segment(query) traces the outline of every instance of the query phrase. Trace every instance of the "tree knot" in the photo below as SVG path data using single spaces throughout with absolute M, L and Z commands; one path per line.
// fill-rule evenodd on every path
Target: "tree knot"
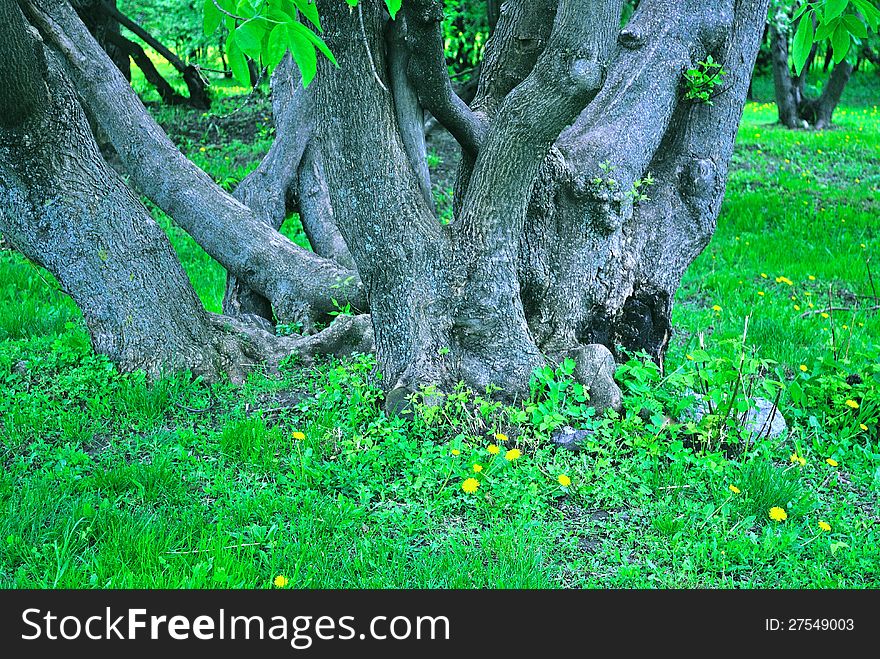
M 646 42 L 646 38 L 642 34 L 629 29 L 625 29 L 619 34 L 618 41 L 624 48 L 631 50 L 636 50 L 644 46 Z

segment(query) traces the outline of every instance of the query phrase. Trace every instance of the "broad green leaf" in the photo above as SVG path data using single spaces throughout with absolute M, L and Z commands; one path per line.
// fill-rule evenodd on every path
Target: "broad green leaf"
M 299 11 L 319 30 L 323 31 L 320 23 L 320 19 L 315 1 L 313 0 L 294 0 L 294 3 Z
M 386 5 L 393 20 L 395 18 L 397 13 L 400 9 L 402 4 L 402 0 L 386 0 Z
M 867 38 L 867 26 L 855 16 L 851 14 L 842 16 L 842 20 L 850 34 L 858 38 Z
M 230 38 L 226 40 L 226 53 L 229 66 L 234 78 L 245 87 L 250 87 L 250 76 L 246 58 L 237 43 L 235 39 Z
M 278 24 L 271 30 L 268 41 L 266 58 L 267 64 L 271 72 L 280 63 L 288 49 L 288 28 L 287 24 Z
M 332 52 L 323 40 L 317 35 L 302 24 L 298 22 L 293 22 L 290 26 L 290 28 L 298 32 L 308 40 L 324 54 L 333 64 L 339 66 Z
M 234 31 L 234 38 L 237 43 L 243 52 L 255 61 L 259 61 L 262 51 L 262 43 L 266 30 L 266 20 L 259 18 L 246 21 Z
M 821 23 L 816 29 L 814 37 L 814 42 L 817 43 L 822 41 L 830 37 L 836 28 L 841 19 L 837 18 L 827 23 Z
M 824 14 L 825 22 L 829 22 L 833 19 L 841 15 L 849 3 L 849 0 L 827 0 Z
M 852 0 L 853 3 L 865 19 L 865 21 L 872 30 L 876 32 L 880 23 L 880 11 L 871 2 L 871 0 Z
M 302 75 L 303 88 L 307 87 L 314 78 L 317 72 L 317 57 L 315 47 L 311 41 L 299 30 L 292 28 L 299 23 L 292 23 L 288 28 L 288 47 L 294 60 L 298 67 Z
M 851 41 L 849 33 L 844 25 L 840 24 L 835 30 L 831 38 L 833 54 L 833 60 L 835 64 L 842 62 L 845 58 L 850 48 Z
M 240 17 L 247 18 L 251 18 L 258 14 L 258 6 L 251 0 L 239 0 L 233 13 Z
M 222 21 L 223 17 L 222 13 L 215 4 L 213 0 L 204 0 L 203 30 L 206 35 L 209 35 L 216 31 Z
M 794 61 L 795 71 L 799 76 L 809 55 L 814 39 L 813 14 L 812 10 L 803 16 L 800 21 L 793 40 L 792 49 L 792 57 Z

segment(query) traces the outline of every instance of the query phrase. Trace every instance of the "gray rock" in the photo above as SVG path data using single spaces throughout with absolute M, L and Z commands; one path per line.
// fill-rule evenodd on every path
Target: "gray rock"
M 586 438 L 593 434 L 593 431 L 584 429 L 576 429 L 570 426 L 565 426 L 553 431 L 551 438 L 552 442 L 558 446 L 574 452 L 579 452 L 582 448 L 582 444 Z
M 781 411 L 768 399 L 757 397 L 755 401 L 755 407 L 748 410 L 743 421 L 743 428 L 752 433 L 752 439 L 760 438 L 775 439 L 781 436 L 787 429 L 787 423 Z M 696 405 L 683 416 L 683 420 L 691 420 L 698 424 L 709 411 L 702 395 L 698 393 L 689 394 L 697 400 Z
M 574 375 L 576 380 L 584 384 L 589 390 L 589 402 L 600 415 L 606 408 L 611 408 L 618 412 L 622 410 L 622 394 L 614 379 L 614 374 L 616 370 L 616 363 L 612 354 L 603 344 L 591 344 L 578 349 L 574 356 L 576 364 Z

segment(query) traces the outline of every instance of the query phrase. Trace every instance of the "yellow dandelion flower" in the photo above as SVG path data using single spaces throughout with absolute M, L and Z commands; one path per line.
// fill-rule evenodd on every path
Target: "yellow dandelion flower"
M 762 291 L 758 291 L 758 295 L 763 297 L 766 294 Z
M 479 482 L 474 478 L 468 478 L 462 483 L 462 487 L 463 491 L 469 494 L 475 493 L 479 487 Z
M 799 456 L 798 458 L 798 462 L 802 467 L 805 466 L 806 462 L 806 460 L 803 456 Z
M 306 437 L 304 433 L 300 431 L 294 431 L 292 434 L 293 439 L 301 441 L 305 439 Z
M 461 453 L 459 449 L 452 449 L 451 451 L 452 455 L 457 456 Z
M 818 525 L 822 531 L 829 532 L 831 531 L 831 525 L 824 521 L 819 521 Z
M 811 281 L 815 281 L 816 277 L 812 275 L 809 275 L 808 278 Z
M 206 152 L 206 148 L 204 147 L 200 147 L 199 151 L 202 153 Z
M 494 438 L 498 441 L 503 442 L 508 440 L 508 436 L 502 433 L 495 433 Z
M 728 488 L 733 494 L 740 494 L 741 490 L 737 487 L 736 486 L 731 484 Z
M 478 464 L 474 464 L 472 468 L 474 472 L 475 473 L 479 473 L 483 471 L 483 469 L 482 465 Z
M 290 581 L 283 575 L 279 575 L 274 578 L 273 582 L 276 587 L 281 588 L 285 587 Z
M 826 312 L 821 312 L 820 316 L 824 319 L 827 319 L 831 316 Z
M 510 449 L 505 454 L 505 459 L 511 462 L 519 458 L 522 454 L 519 449 Z
M 845 402 L 845 405 L 851 408 L 852 409 L 858 409 L 859 407 L 859 403 L 854 400 L 850 399 Z
M 799 368 L 802 372 L 806 372 L 808 371 L 808 367 L 804 364 L 800 364 Z
M 793 307 L 795 311 L 800 311 L 801 309 L 802 308 L 798 305 L 796 303 Z
M 788 516 L 785 510 L 779 506 L 775 506 L 769 509 L 769 516 L 772 520 L 780 522 L 786 520 Z
M 564 474 L 560 474 L 557 479 L 560 485 L 564 487 L 568 487 L 571 483 L 571 479 L 566 475 Z
M 866 431 L 868 430 L 868 428 L 866 424 L 862 423 L 860 423 L 859 426 L 861 430 Z
M 762 272 L 760 275 L 763 278 L 768 278 L 768 276 L 767 274 Z
M 799 457 L 796 453 L 792 453 L 790 456 L 790 462 L 795 463 L 799 462 Z
M 487 448 L 488 452 L 493 455 L 496 455 L 500 452 L 500 448 L 496 445 L 494 444 L 490 444 Z
M 721 307 L 717 304 L 713 306 L 712 309 L 717 312 L 721 311 Z
M 840 464 L 837 461 L 832 458 L 828 458 L 827 457 L 826 462 L 829 466 L 836 467 Z

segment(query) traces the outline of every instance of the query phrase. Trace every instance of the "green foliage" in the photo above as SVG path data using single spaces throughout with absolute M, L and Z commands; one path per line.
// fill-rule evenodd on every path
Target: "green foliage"
M 307 87 L 317 73 L 317 56 L 319 52 L 335 63 L 335 58 L 322 39 L 312 30 L 322 31 L 319 14 L 313 0 L 204 0 L 204 13 L 203 30 L 207 35 L 214 32 L 223 24 L 231 36 L 226 41 L 225 52 L 234 77 L 245 85 L 249 84 L 248 58 L 264 66 L 271 73 L 288 51 L 302 74 L 302 84 Z
M 869 30 L 876 33 L 880 24 L 880 12 L 871 0 L 820 0 L 812 2 L 803 2 L 795 9 L 791 20 L 797 24 L 792 44 L 792 57 L 796 73 L 800 76 L 813 44 L 826 42 L 832 45 L 834 63 L 841 63 L 851 50 L 853 45 L 860 46 L 863 39 L 867 38 Z
M 716 86 L 722 83 L 726 72 L 721 64 L 714 61 L 712 56 L 708 55 L 704 61 L 698 62 L 696 68 L 689 69 L 684 73 L 685 91 L 685 98 L 692 101 L 712 105 Z

